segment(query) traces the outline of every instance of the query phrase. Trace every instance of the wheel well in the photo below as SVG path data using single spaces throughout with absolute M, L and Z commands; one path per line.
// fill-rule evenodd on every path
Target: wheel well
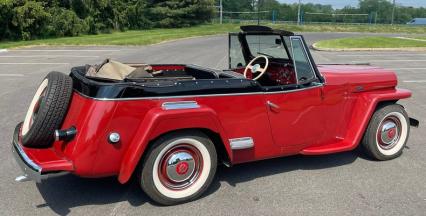
M 398 100 L 391 100 L 389 101 L 382 101 L 378 102 L 378 104 L 376 106 L 375 111 L 377 111 L 379 109 L 388 105 L 396 104 Z
M 161 137 L 172 133 L 190 131 L 199 131 L 206 135 L 207 137 L 211 139 L 211 140 L 215 146 L 219 162 L 227 164 L 230 164 L 230 159 L 225 147 L 225 146 L 219 133 L 217 133 L 209 129 L 205 128 L 187 128 L 185 129 L 180 129 L 169 131 L 160 135 L 149 141 L 149 142 L 140 160 L 140 162 L 144 160 L 149 148 L 151 148 L 155 141 Z
M 398 100 L 389 100 L 387 101 L 382 101 L 378 102 L 372 114 L 371 115 L 363 132 L 362 138 L 361 138 L 360 142 L 358 142 L 357 146 L 359 149 L 361 145 L 359 145 L 363 142 L 363 138 L 367 130 L 369 124 L 370 124 L 372 116 L 373 116 L 376 111 L 388 105 L 396 104 Z
M 219 133 L 214 132 L 209 129 L 201 128 L 203 129 L 197 129 L 199 130 L 206 134 L 212 141 L 214 144 L 215 145 L 218 157 L 218 161 L 225 164 L 230 164 L 230 159 L 224 144 L 221 137 Z

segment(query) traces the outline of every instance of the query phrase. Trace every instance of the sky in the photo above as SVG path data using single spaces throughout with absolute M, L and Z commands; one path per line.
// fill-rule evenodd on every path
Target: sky
M 338 9 L 342 8 L 347 5 L 356 6 L 357 6 L 359 1 L 357 0 L 302 0 L 303 3 L 313 3 L 326 4 L 333 5 L 334 8 L 338 8 Z M 426 0 L 396 0 L 397 4 L 400 5 L 406 6 L 421 7 L 426 7 Z M 278 0 L 279 2 L 286 3 L 294 3 L 299 1 L 297 0 Z M 393 0 L 388 0 L 391 1 Z

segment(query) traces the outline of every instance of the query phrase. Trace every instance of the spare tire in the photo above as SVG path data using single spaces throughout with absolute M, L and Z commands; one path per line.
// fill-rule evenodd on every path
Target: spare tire
M 32 100 L 21 129 L 22 144 L 27 147 L 38 148 L 43 148 L 50 147 L 54 140 L 54 131 L 60 128 L 67 112 L 71 97 L 72 91 L 72 78 L 60 72 L 50 72 L 41 83 Z

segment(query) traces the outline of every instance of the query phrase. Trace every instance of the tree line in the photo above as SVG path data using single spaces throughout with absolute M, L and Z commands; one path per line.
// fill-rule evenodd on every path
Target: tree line
M 391 15 L 394 8 L 391 0 L 359 0 L 359 4 L 355 7 L 351 6 L 347 6 L 341 9 L 335 9 L 330 5 L 306 3 L 307 4 L 301 4 L 302 19 L 307 22 L 353 22 L 364 23 L 368 22 L 373 23 L 389 24 L 393 21 Z M 226 11 L 240 12 L 247 11 L 256 12 L 257 10 L 262 11 L 268 11 L 268 13 L 259 13 L 261 19 L 272 20 L 273 15 L 277 21 L 297 21 L 298 13 L 298 3 L 292 4 L 281 3 L 276 0 L 223 0 L 223 10 Z M 395 10 L 394 23 L 403 25 L 414 18 L 426 18 L 426 8 L 422 7 L 418 8 L 400 5 L 396 4 Z M 242 19 L 257 19 L 257 14 L 225 14 L 225 18 Z M 344 16 L 341 14 L 358 14 L 358 16 L 351 15 Z M 220 0 L 216 0 L 216 4 L 218 5 Z M 365 16 L 359 16 L 361 14 L 365 14 Z
M 82 34 L 96 34 L 102 32 L 110 32 L 114 30 L 127 30 L 140 29 L 185 27 L 200 24 L 210 21 L 214 13 L 214 0 L 99 0 L 0 0 L 0 40 L 12 40 L 16 39 L 25 40 L 50 37 L 74 36 Z
M 172 28 L 192 26 L 208 22 L 219 17 L 218 10 L 219 0 L 0 0 L 0 40 L 26 40 L 50 37 L 75 36 L 82 34 L 94 34 L 107 32 L 156 28 Z M 360 0 L 358 7 L 347 6 L 341 9 L 335 9 L 330 5 L 313 4 L 309 3 L 301 5 L 303 20 L 307 22 L 356 22 L 391 23 L 391 16 L 394 5 L 388 0 Z M 298 13 L 298 4 L 291 4 L 281 3 L 276 0 L 223 0 L 223 11 L 228 12 L 242 12 L 269 11 L 258 15 L 260 19 L 270 20 L 274 18 L 279 21 L 297 21 Z M 426 8 L 405 7 L 398 4 L 395 10 L 394 23 L 401 24 L 405 23 L 416 17 L 426 17 Z M 248 19 L 257 19 L 257 15 L 249 13 L 241 14 L 225 14 L 225 18 Z M 337 16 L 331 14 L 368 14 L 368 16 Z

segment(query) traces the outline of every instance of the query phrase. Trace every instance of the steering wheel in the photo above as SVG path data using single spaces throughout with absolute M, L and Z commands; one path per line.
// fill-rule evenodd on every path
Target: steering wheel
M 249 62 L 249 63 L 246 67 L 244 71 L 244 77 L 248 78 L 247 77 L 247 76 L 249 69 L 252 74 L 258 72 L 260 72 L 260 74 L 254 78 L 251 79 L 253 80 L 257 80 L 264 75 L 267 70 L 267 69 L 269 65 L 269 61 L 267 57 L 263 55 L 259 55 Z M 258 64 L 253 65 L 253 63 L 262 58 L 265 59 L 265 67 L 263 68 Z

